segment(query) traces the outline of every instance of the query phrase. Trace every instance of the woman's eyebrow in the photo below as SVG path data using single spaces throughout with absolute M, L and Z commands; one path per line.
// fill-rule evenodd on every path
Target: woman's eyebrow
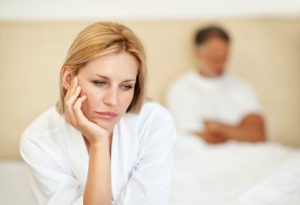
M 93 74 L 104 79 L 109 80 L 110 80 L 110 78 L 106 76 L 98 74 Z M 136 79 L 126 79 L 128 80 L 124 80 L 123 82 L 127 82 L 136 81 Z
M 95 75 L 101 78 L 103 78 L 109 80 L 111 79 L 109 77 L 98 74 L 93 74 L 91 75 Z
M 131 79 L 127 80 L 122 81 L 124 82 L 126 82 L 137 81 L 135 79 Z

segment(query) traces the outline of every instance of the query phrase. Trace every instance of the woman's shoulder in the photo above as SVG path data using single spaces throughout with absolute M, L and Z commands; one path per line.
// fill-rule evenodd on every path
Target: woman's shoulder
M 136 128 L 140 130 L 146 130 L 144 129 L 150 130 L 161 127 L 162 126 L 167 123 L 168 124 L 174 125 L 174 121 L 172 116 L 168 110 L 163 106 L 157 102 L 151 100 L 147 100 L 143 105 L 139 113 L 137 114 L 127 114 L 123 120 L 126 124 Z M 174 128 L 175 130 L 175 125 Z
M 158 148 L 157 144 L 159 144 L 159 147 L 164 150 L 168 148 L 171 144 L 174 144 L 176 137 L 176 129 L 174 121 L 172 116 L 167 109 L 157 102 L 153 101 L 148 101 L 144 103 L 142 108 L 138 114 L 130 114 L 125 116 L 122 120 L 120 126 L 120 130 L 125 131 L 129 137 L 125 139 L 130 139 L 130 143 L 131 148 L 136 147 L 139 152 L 141 156 L 150 150 L 155 150 L 155 147 Z
M 40 139 L 44 137 L 49 135 L 50 133 L 55 131 L 58 126 L 57 121 L 58 118 L 60 117 L 58 112 L 57 112 L 55 107 L 52 107 L 42 113 L 31 122 L 25 129 L 21 135 L 21 140 L 25 139 L 24 138 L 28 139 L 32 139 L 36 138 Z
M 37 165 L 41 167 L 45 167 L 56 166 L 63 163 L 66 165 L 65 160 L 66 158 L 65 149 L 61 149 L 64 144 L 58 143 L 64 140 L 59 141 L 59 137 L 58 133 L 62 125 L 63 119 L 57 111 L 55 107 L 51 107 L 51 108 L 45 111 L 33 120 L 23 132 L 20 139 L 19 144 L 19 149 L 21 156 L 30 166 Z
M 171 119 L 172 117 L 169 111 L 163 106 L 159 103 L 155 101 L 149 100 L 146 102 L 145 102 L 142 108 L 141 112 L 141 116 L 145 116 L 152 115 L 159 118 L 159 119 L 163 121 L 166 120 Z
M 172 116 L 167 108 L 166 108 L 162 105 L 156 101 L 148 99 L 143 105 L 141 110 L 139 114 L 138 114 L 140 118 L 144 119 L 145 118 L 152 118 L 156 120 L 154 121 L 162 122 L 168 120 L 172 120 Z

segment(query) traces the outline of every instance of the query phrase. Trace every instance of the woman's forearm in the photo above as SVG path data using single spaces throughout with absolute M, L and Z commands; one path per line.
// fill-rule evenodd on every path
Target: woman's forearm
M 112 196 L 111 191 L 111 182 L 110 161 L 109 140 L 94 145 L 90 145 L 89 150 L 89 164 L 87 180 L 84 192 L 84 198 L 83 196 L 84 205 L 110 205 Z

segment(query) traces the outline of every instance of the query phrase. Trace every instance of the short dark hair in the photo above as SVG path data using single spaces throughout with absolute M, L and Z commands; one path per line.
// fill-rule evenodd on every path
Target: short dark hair
M 217 26 L 207 26 L 209 27 L 202 28 L 197 31 L 194 40 L 194 42 L 196 46 L 199 46 L 203 44 L 209 39 L 213 37 L 216 37 L 221 39 L 228 43 L 230 42 L 230 37 L 228 33 L 222 28 Z

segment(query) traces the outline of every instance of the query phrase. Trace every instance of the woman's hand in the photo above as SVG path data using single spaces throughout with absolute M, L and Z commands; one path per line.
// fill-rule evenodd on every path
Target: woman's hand
M 110 204 L 112 196 L 111 192 L 110 161 L 109 138 L 109 132 L 105 129 L 87 119 L 84 115 L 81 109 L 82 103 L 86 100 L 86 96 L 78 97 L 81 91 L 81 87 L 79 85 L 77 76 L 73 78 L 71 86 L 68 89 L 68 90 L 64 99 L 65 103 L 64 106 L 65 110 L 64 112 L 66 120 L 69 123 L 81 132 L 86 140 L 88 141 L 89 160 L 89 164 L 87 180 L 85 187 L 83 198 L 83 204 Z
M 79 85 L 78 81 L 78 77 L 75 76 L 73 79 L 64 99 L 64 111 L 65 109 L 64 113 L 66 121 L 81 132 L 91 145 L 93 145 L 106 141 L 108 142 L 109 138 L 109 132 L 105 129 L 87 119 L 85 115 L 83 113 L 81 109 L 82 103 L 86 100 L 86 96 L 83 96 L 79 97 L 80 91 L 81 93 L 81 88 Z

